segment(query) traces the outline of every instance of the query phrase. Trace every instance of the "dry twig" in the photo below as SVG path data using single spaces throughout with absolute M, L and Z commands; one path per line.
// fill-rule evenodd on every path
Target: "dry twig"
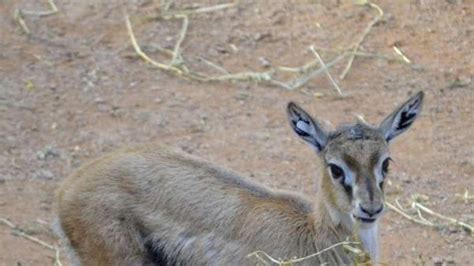
M 433 227 L 434 225 L 432 222 L 428 223 L 422 220 L 420 220 L 411 216 L 404 211 L 400 209 L 392 204 L 388 202 L 385 202 L 388 207 L 394 211 L 398 213 L 409 220 L 416 223 L 427 226 Z
M 396 46 L 393 46 L 394 51 L 398 54 L 405 63 L 410 64 L 411 64 L 411 60 L 407 58 L 403 52 Z
M 20 26 L 25 34 L 30 35 L 31 33 L 31 32 L 26 23 L 24 19 L 23 13 L 21 9 L 16 9 L 14 13 L 14 18 Z
M 209 66 L 224 74 L 229 74 L 230 72 L 225 69 L 225 68 L 214 63 L 202 57 L 198 57 L 198 61 L 199 60 L 203 62 Z
M 319 256 L 323 253 L 336 248 L 340 246 L 349 247 L 351 248 L 347 250 L 349 250 L 360 251 L 357 249 L 353 249 L 355 248 L 349 245 L 357 245 L 361 243 L 356 242 L 344 241 L 339 243 L 333 245 L 318 252 L 304 257 L 298 258 L 294 258 L 286 261 L 278 259 L 276 259 L 267 254 L 266 252 L 262 251 L 257 251 L 250 253 L 252 254 L 247 255 L 247 257 L 255 257 L 257 258 L 266 265 L 269 265 L 268 261 L 272 262 L 278 265 L 292 265 L 295 263 L 301 262 L 308 259 L 318 256 Z M 266 258 L 267 260 L 265 260 L 262 256 Z
M 324 62 L 313 46 L 311 46 L 310 49 L 316 57 L 321 65 L 321 67 L 325 69 L 325 72 L 332 83 L 341 97 L 343 94 L 339 86 L 330 73 Z
M 362 34 L 357 41 L 353 46 L 353 52 L 345 68 L 339 77 L 342 81 L 345 77 L 349 71 L 355 58 L 355 54 L 358 50 L 362 43 L 373 27 L 375 25 L 380 21 L 384 14 L 383 10 L 377 5 L 368 1 L 360 1 L 362 2 L 358 4 L 365 5 L 367 5 L 372 8 L 377 10 L 378 14 L 371 20 L 364 30 Z
M 176 17 L 174 16 L 191 15 L 217 11 L 233 7 L 237 4 L 237 2 L 227 3 L 215 5 L 214 6 L 202 7 L 194 9 L 189 9 L 170 11 L 169 10 L 172 0 L 167 2 L 164 6 L 163 11 L 162 13 L 158 15 L 150 16 L 145 17 L 145 19 L 150 20 L 158 19 Z
M 46 11 L 31 11 L 19 9 L 16 9 L 14 13 L 14 18 L 20 26 L 25 33 L 26 34 L 30 36 L 31 32 L 26 23 L 24 19 L 24 15 L 33 15 L 41 17 L 49 16 L 58 13 L 59 11 L 53 0 L 48 0 L 48 3 L 50 7 L 50 10 Z
M 150 58 L 147 54 L 143 52 L 136 39 L 132 28 L 129 16 L 127 14 L 126 19 L 126 23 L 127 29 L 130 39 L 135 50 L 138 55 L 147 62 L 158 68 L 168 71 L 170 71 L 174 72 L 179 75 L 182 75 L 182 71 L 175 67 L 164 64 L 157 62 Z
M 42 246 L 55 252 L 55 257 L 53 266 L 62 266 L 62 264 L 60 260 L 60 253 L 59 248 L 54 246 L 35 237 L 27 234 L 22 229 L 18 227 L 8 220 L 0 217 L 0 223 L 1 223 L 9 227 L 13 230 L 14 235 L 22 237 Z
M 326 73 L 340 95 L 342 95 L 342 91 L 335 80 L 327 70 L 349 55 L 352 61 L 355 56 L 382 58 L 388 60 L 404 60 L 398 57 L 391 57 L 385 55 L 361 52 L 357 50 L 365 36 L 361 37 L 359 42 L 350 51 L 330 50 L 339 53 L 330 62 L 324 63 L 320 55 L 316 52 L 315 47 L 311 48 L 317 59 L 313 60 L 299 67 L 274 66 L 267 71 L 261 72 L 254 72 L 246 71 L 238 73 L 231 73 L 224 68 L 198 56 L 198 60 L 217 70 L 221 75 L 213 76 L 190 70 L 185 63 L 184 59 L 181 52 L 181 47 L 186 35 L 190 21 L 188 16 L 201 13 L 216 11 L 235 6 L 236 2 L 194 9 L 175 11 L 168 11 L 172 0 L 162 2 L 163 8 L 161 14 L 149 17 L 145 17 L 146 20 L 155 19 L 162 19 L 167 20 L 174 19 L 178 19 L 182 20 L 181 30 L 177 41 L 173 50 L 165 49 L 158 46 L 152 46 L 159 51 L 171 57 L 169 64 L 161 63 L 152 59 L 143 50 L 138 43 L 132 28 L 129 16 L 126 16 L 126 24 L 132 45 L 138 56 L 155 67 L 167 71 L 184 78 L 205 82 L 222 81 L 241 81 L 262 82 L 291 90 L 297 89 L 303 86 L 312 79 L 323 72 Z M 275 75 L 286 72 L 295 74 L 292 78 L 287 81 L 282 81 L 275 79 Z M 382 16 L 383 12 L 377 5 L 365 2 L 372 7 L 378 9 Z M 370 29 L 367 29 L 363 35 L 367 35 Z M 371 28 L 377 22 L 373 22 Z
M 398 201 L 396 201 L 398 207 L 386 201 L 387 206 L 391 209 L 413 222 L 423 225 L 433 227 L 439 227 L 440 225 L 433 222 L 429 220 L 423 216 L 423 212 L 449 222 L 450 223 L 460 227 L 472 235 L 474 231 L 474 227 L 473 226 L 459 220 L 436 212 L 423 205 L 420 201 L 420 196 L 415 195 L 411 197 L 411 205 L 412 209 L 416 211 L 419 219 L 412 216 L 407 213 Z
M 462 195 L 457 193 L 455 195 L 456 197 L 460 198 L 465 202 L 463 203 L 468 204 L 470 200 L 473 200 L 474 198 L 474 196 L 471 196 L 468 190 L 466 188 L 465 191 Z
M 50 10 L 46 11 L 33 11 L 23 10 L 23 13 L 27 15 L 34 15 L 42 17 L 53 15 L 59 12 L 59 10 L 53 0 L 48 0 L 48 5 L 49 3 Z
M 337 57 L 328 63 L 325 64 L 325 67 L 314 69 L 314 65 L 320 63 L 316 60 L 304 66 L 311 66 L 309 67 L 303 67 L 305 71 L 300 75 L 295 78 L 290 82 L 289 83 L 290 89 L 296 89 L 301 87 L 307 83 L 310 80 L 320 74 L 326 71 L 326 70 L 334 65 L 350 54 L 346 52 L 337 56 Z
M 181 17 L 183 21 L 182 28 L 180 33 L 179 38 L 174 47 L 172 61 L 171 59 L 170 65 L 180 65 L 183 63 L 180 50 L 181 45 L 184 40 L 185 37 L 187 32 L 189 21 L 188 17 L 187 15 L 183 15 L 179 17 Z
M 171 6 L 173 2 L 173 0 L 162 0 L 163 11 L 166 12 L 168 11 Z
M 420 203 L 416 197 L 412 197 L 412 207 L 417 209 L 443 220 L 448 221 L 448 222 L 460 227 L 471 234 L 474 232 L 474 227 L 457 219 L 443 215 L 432 210 Z
M 220 76 L 209 76 L 196 72 L 192 72 L 186 68 L 183 64 L 175 65 L 171 64 L 167 65 L 167 64 L 160 63 L 152 59 L 145 53 L 143 51 L 137 41 L 133 31 L 129 16 L 127 14 L 126 18 L 126 22 L 127 30 L 133 46 L 137 54 L 143 59 L 147 62 L 160 69 L 168 71 L 183 77 L 200 81 L 224 81 L 228 80 L 235 81 L 257 81 L 255 82 L 267 81 L 271 83 L 277 84 L 278 81 L 272 79 L 273 70 L 268 71 L 264 72 L 245 72 L 225 74 Z M 181 58 L 180 49 L 180 45 L 176 45 L 174 51 L 172 51 L 173 58 Z M 183 27 L 182 32 L 186 32 L 187 25 Z M 182 34 L 182 40 L 185 34 Z

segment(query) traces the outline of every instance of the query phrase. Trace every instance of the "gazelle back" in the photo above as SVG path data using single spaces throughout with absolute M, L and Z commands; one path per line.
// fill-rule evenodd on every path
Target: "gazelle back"
M 378 260 L 377 226 L 379 218 L 383 212 L 383 184 L 389 166 L 388 143 L 411 125 L 421 110 L 423 95 L 421 91 L 402 105 L 390 115 L 377 127 L 364 124 L 343 127 L 333 132 L 326 132 L 320 124 L 294 103 L 288 104 L 288 117 L 293 130 L 314 148 L 321 158 L 324 169 L 320 178 L 319 201 L 314 203 L 301 196 L 288 192 L 272 190 L 231 172 L 194 157 L 159 146 L 150 145 L 145 148 L 124 149 L 108 155 L 84 166 L 74 174 L 65 179 L 58 191 L 57 199 L 60 224 L 81 263 L 87 265 L 254 265 L 255 261 L 246 257 L 252 251 L 261 250 L 276 258 L 286 258 L 307 256 L 353 236 L 356 227 L 365 249 L 373 260 Z M 300 265 L 312 265 L 320 263 L 347 264 L 353 262 L 353 257 L 339 247 L 305 261 Z

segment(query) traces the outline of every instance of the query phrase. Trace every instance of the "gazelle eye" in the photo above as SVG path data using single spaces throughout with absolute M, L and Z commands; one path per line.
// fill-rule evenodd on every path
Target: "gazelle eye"
M 382 164 L 382 175 L 385 177 L 389 171 L 389 164 L 392 159 L 389 157 L 385 159 Z
M 334 164 L 329 164 L 330 171 L 333 178 L 336 179 L 343 178 L 344 176 L 344 172 L 342 168 Z

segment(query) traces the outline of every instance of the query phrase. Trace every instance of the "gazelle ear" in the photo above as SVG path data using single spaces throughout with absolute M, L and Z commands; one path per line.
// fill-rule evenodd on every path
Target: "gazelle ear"
M 421 91 L 415 95 L 410 98 L 393 112 L 393 113 L 386 117 L 383 121 L 379 126 L 379 130 L 381 131 L 385 138 L 388 143 L 397 136 L 404 132 L 409 128 L 419 115 L 422 109 L 422 105 L 424 96 L 424 93 Z
M 327 133 L 323 130 L 319 124 L 312 119 L 312 117 L 296 104 L 292 102 L 290 102 L 287 107 L 287 113 L 290 124 L 292 128 L 301 138 L 307 142 L 316 149 L 317 153 L 323 150 L 326 144 L 327 140 Z

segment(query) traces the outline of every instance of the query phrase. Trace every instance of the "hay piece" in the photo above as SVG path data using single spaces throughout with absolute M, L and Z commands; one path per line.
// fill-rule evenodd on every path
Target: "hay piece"
M 411 64 L 412 63 L 410 59 L 408 59 L 405 55 L 397 46 L 393 46 L 394 51 L 400 56 L 402 60 L 408 64 Z
M 251 253 L 246 256 L 249 257 L 255 257 L 260 260 L 260 261 L 266 265 L 270 265 L 268 264 L 267 260 L 281 266 L 282 265 L 292 265 L 294 264 L 314 257 L 319 256 L 323 253 L 336 248 L 340 246 L 349 247 L 350 247 L 348 250 L 356 252 L 359 252 L 360 250 L 349 245 L 357 245 L 361 244 L 359 242 L 343 241 L 344 242 L 337 243 L 318 252 L 304 257 L 298 258 L 294 258 L 286 261 L 280 259 L 276 259 L 270 256 L 270 255 L 263 251 L 256 251 Z
M 25 233 L 23 229 L 20 228 L 8 220 L 8 219 L 0 217 L 0 223 L 1 223 L 11 228 L 12 230 L 13 235 L 25 238 L 25 239 L 29 240 L 46 248 L 55 252 L 55 255 L 54 262 L 53 266 L 62 266 L 62 264 L 60 260 L 60 252 L 59 248 L 41 240 L 35 237 Z
M 21 9 L 16 9 L 14 13 L 14 18 L 20 26 L 25 34 L 28 35 L 32 34 L 26 23 L 24 19 L 24 17 L 23 13 Z
M 339 86 L 330 73 L 324 62 L 313 46 L 311 46 L 310 49 L 316 57 L 321 65 L 322 68 L 324 68 L 325 72 L 332 83 L 341 97 L 343 94 Z
M 353 46 L 353 52 L 345 68 L 339 77 L 342 81 L 343 80 L 349 71 L 355 58 L 355 54 L 358 50 L 365 39 L 370 32 L 373 27 L 374 26 L 380 21 L 384 14 L 383 10 L 377 5 L 373 3 L 367 1 L 363 1 L 358 5 L 367 5 L 372 8 L 377 10 L 378 14 L 371 20 L 364 30 L 362 34 L 357 41 Z

